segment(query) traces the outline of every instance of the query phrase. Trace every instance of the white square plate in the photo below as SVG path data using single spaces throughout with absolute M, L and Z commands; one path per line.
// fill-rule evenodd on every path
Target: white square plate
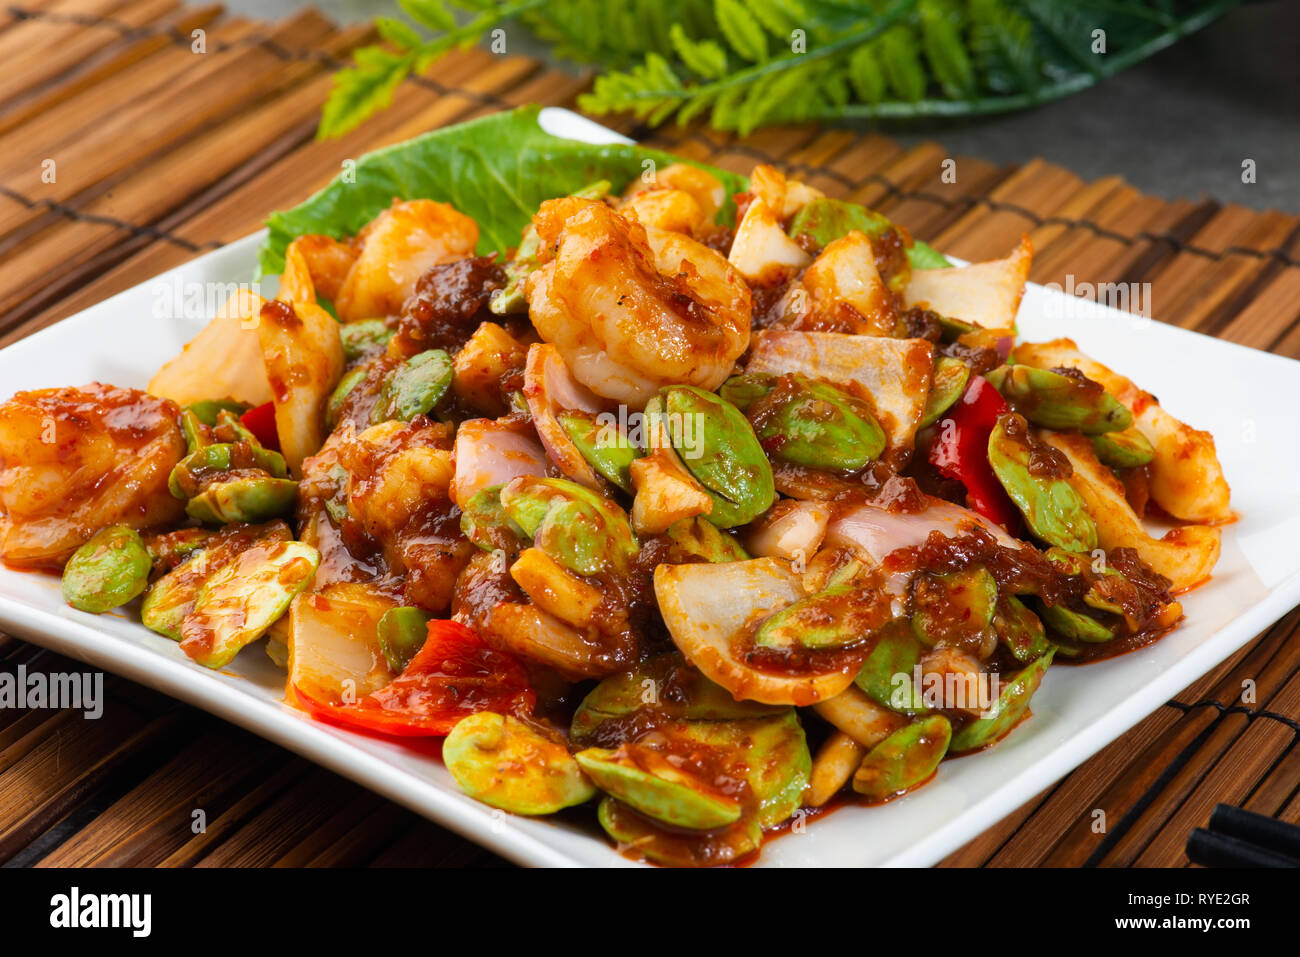
M 1020 309 L 1020 334 L 1031 341 L 1070 336 L 1086 351 L 1156 394 L 1174 415 L 1213 432 L 1241 520 L 1225 530 L 1222 557 L 1212 582 L 1183 597 L 1186 620 L 1175 632 L 1150 647 L 1096 665 L 1052 668 L 1034 700 L 1032 717 L 995 748 L 965 760 L 944 763 L 930 785 L 880 808 L 848 807 L 764 848 L 760 863 L 769 866 L 927 865 L 939 860 L 1064 775 L 1300 603 L 1300 449 L 1294 415 L 1300 404 L 1300 364 L 1031 286 Z M 403 747 L 320 724 L 282 702 L 283 678 L 257 642 L 220 673 L 192 664 L 175 644 L 122 615 L 90 616 L 65 606 L 55 577 L 0 568 L 0 627 L 35 643 L 167 693 L 227 719 L 352 779 L 519 863 L 534 865 L 629 865 L 595 829 L 505 815 L 463 796 L 438 760 Z M 139 388 L 204 325 L 204 315 L 156 318 L 156 310 L 203 284 L 247 281 L 253 275 L 260 234 L 229 245 L 92 307 L 0 352 L 0 401 L 18 390 L 81 384 L 94 380 Z M 542 123 L 553 133 L 592 141 L 617 139 L 616 135 L 566 111 L 547 110 Z

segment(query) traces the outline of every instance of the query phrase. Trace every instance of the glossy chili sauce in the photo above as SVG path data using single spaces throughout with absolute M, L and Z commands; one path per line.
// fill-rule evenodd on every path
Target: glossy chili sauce
M 723 745 L 699 741 L 687 734 L 688 704 L 698 704 L 704 679 L 676 652 L 645 661 L 638 674 L 654 684 L 656 699 L 625 713 L 600 718 L 591 730 L 575 734 L 570 743 L 573 748 L 599 747 L 615 751 L 619 760 L 652 772 L 665 763 L 696 781 L 700 790 L 735 801 L 742 808 L 740 823 L 705 831 L 682 829 L 646 817 L 622 802 L 612 801 L 607 811 L 621 828 L 653 834 L 657 853 L 667 864 L 701 866 L 735 863 L 743 856 L 737 845 L 746 839 L 745 822 L 758 812 L 758 803 L 747 778 L 752 769 L 746 756 L 753 752 L 744 733 Z M 755 706 L 753 718 L 776 712 Z
M 244 596 L 236 598 L 226 595 L 206 613 L 187 614 L 181 627 L 182 638 L 181 647 L 192 658 L 199 658 L 211 652 L 219 633 L 246 627 L 250 611 L 248 598 Z M 293 558 L 277 569 L 276 582 L 291 594 L 299 589 L 313 574 L 314 570 L 311 562 L 303 556 Z M 237 561 L 246 556 L 258 557 L 262 562 L 272 562 L 279 558 L 288 547 L 288 541 L 273 539 L 262 539 L 240 552 L 232 561 Z M 212 580 L 210 567 L 205 556 L 203 567 L 209 572 L 204 584 Z
M 967 532 L 954 538 L 932 531 L 924 544 L 891 552 L 882 564 L 886 571 L 926 570 L 941 573 L 982 566 L 988 569 L 998 584 L 999 595 L 1032 593 L 1049 605 L 1061 605 L 1104 620 L 1114 617 L 1083 604 L 1083 596 L 1094 584 L 1136 624 L 1129 632 L 1104 643 L 1069 645 L 1070 654 L 1057 660 L 1080 662 L 1116 655 L 1149 644 L 1169 629 L 1156 626 L 1158 613 L 1172 601 L 1169 580 L 1147 568 L 1132 548 L 1115 548 L 1105 553 L 1108 566 L 1123 574 L 1123 578 L 1091 573 L 1092 555 L 1087 556 L 1084 574 L 1075 575 L 1034 548 L 1002 545 L 990 531 L 973 524 Z
M 1047 479 L 1066 479 L 1073 475 L 1073 467 L 1063 452 L 1037 439 L 1029 427 L 1026 419 L 1018 414 L 1010 414 L 1003 419 L 1005 432 L 1008 438 L 1027 447 L 1029 453 L 1026 467 L 1029 473 L 1035 477 Z
M 671 648 L 671 643 L 659 613 L 653 589 L 653 572 L 670 544 L 647 538 L 625 573 L 608 572 L 589 576 L 575 574 L 576 578 L 597 588 L 602 598 L 585 626 L 567 625 L 591 647 L 590 659 L 610 671 L 630 668 L 645 656 Z M 505 561 L 475 561 L 457 581 L 452 608 L 453 615 L 481 630 L 495 607 L 504 604 L 527 605 L 531 602 L 508 572 L 517 556 L 519 542 L 501 542 Z
M 379 401 L 382 386 L 387 376 L 401 365 L 405 359 L 388 353 L 382 353 L 364 359 L 361 366 L 364 370 L 362 377 L 349 391 L 339 408 L 338 422 L 351 422 L 359 432 L 370 425 L 373 412 Z
M 506 280 L 504 269 L 493 257 L 478 257 L 432 266 L 418 281 L 414 292 L 404 305 L 391 351 L 408 357 L 430 349 L 443 349 L 453 354 L 467 341 L 483 318 L 492 316 L 486 309 L 494 292 L 504 287 Z

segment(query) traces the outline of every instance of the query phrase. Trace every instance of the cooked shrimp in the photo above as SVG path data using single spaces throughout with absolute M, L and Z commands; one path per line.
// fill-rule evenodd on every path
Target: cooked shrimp
M 533 219 L 542 241 L 541 267 L 530 275 L 526 288 L 532 322 L 542 337 L 555 344 L 575 378 L 599 395 L 641 407 L 662 385 L 685 383 L 712 390 L 721 384 L 749 343 L 752 297 L 742 277 L 718 253 L 683 235 L 648 228 L 624 218 L 600 202 L 569 197 L 545 202 Z
M 296 250 L 308 272 L 315 292 L 333 301 L 337 298 L 350 270 L 357 259 L 357 250 L 350 245 L 319 233 L 298 236 L 290 245 L 290 250 Z M 292 301 L 293 297 L 284 297 Z
M 345 321 L 399 314 L 405 299 L 414 292 L 417 281 L 432 266 L 473 256 L 480 233 L 475 222 L 449 205 L 429 200 L 396 201 L 363 229 L 356 239 L 361 251 L 350 267 L 334 301 L 339 318 Z
M 375 540 L 383 544 L 410 525 L 418 512 L 428 503 L 448 499 L 453 473 L 452 456 L 447 427 L 423 419 L 412 423 L 389 421 L 366 429 L 339 449 L 339 460 L 351 475 L 348 490 L 348 508 L 351 515 Z
M 94 383 L 86 387 L 21 392 L 0 407 L 0 558 L 15 565 L 56 567 L 99 529 L 116 523 L 142 528 L 182 518 L 183 504 L 170 494 L 167 483 L 169 474 L 186 450 L 177 422 L 179 410 L 173 402 L 133 390 Z
M 782 173 L 770 165 L 764 164 L 755 167 L 750 176 L 751 190 L 755 197 L 761 199 L 780 221 L 786 222 L 808 203 L 825 195 L 821 191 L 798 181 L 790 180 Z
M 697 235 L 709 220 L 699 203 L 689 192 L 673 189 L 655 189 L 636 193 L 617 207 L 619 212 L 636 220 L 645 226 L 693 236 Z
M 708 171 L 686 163 L 674 163 L 648 176 L 638 177 L 624 193 L 623 200 L 629 202 L 639 197 L 658 192 L 674 192 L 686 194 L 693 199 L 701 211 L 706 222 L 712 221 L 726 199 L 726 192 L 722 183 Z
M 459 521 L 449 497 L 453 474 L 450 427 L 419 417 L 409 423 L 391 421 L 370 427 L 338 447 L 339 461 L 348 473 L 347 504 L 350 519 L 378 545 L 389 573 L 402 577 L 404 600 L 438 614 L 450 605 L 455 578 L 476 549 L 459 532 Z

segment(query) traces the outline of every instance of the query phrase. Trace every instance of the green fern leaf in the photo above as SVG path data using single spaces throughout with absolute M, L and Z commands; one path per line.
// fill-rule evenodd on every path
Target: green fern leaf
M 982 73 L 985 85 L 995 92 L 1031 92 L 1037 88 L 1041 76 L 1034 47 L 1032 26 L 1029 20 L 1009 8 L 1000 0 L 970 0 L 970 43 Z
M 579 104 L 594 112 L 627 111 L 651 123 L 686 122 L 706 114 L 718 129 L 741 130 L 794 119 L 897 118 L 976 115 L 1021 108 L 1075 92 L 1146 57 L 1205 25 L 1242 0 L 897 0 L 410 0 L 398 0 L 406 20 L 381 17 L 376 26 L 386 46 L 359 50 L 354 66 L 339 74 L 322 118 L 321 136 L 342 133 L 391 100 L 396 85 L 413 70 L 420 72 L 453 47 L 475 42 L 500 22 L 526 26 L 558 56 L 601 65 L 600 75 Z M 1106 30 L 1107 56 L 1096 56 L 1089 47 L 1094 28 Z M 471 12 L 470 22 L 458 26 L 452 7 Z M 796 31 L 806 47 L 792 46 Z
M 410 72 L 413 64 L 410 56 L 391 53 L 377 47 L 364 47 L 354 52 L 355 66 L 340 71 L 334 75 L 331 93 L 324 107 L 316 136 L 323 139 L 338 136 L 352 129 L 373 113 L 390 105 L 396 88 Z
M 892 28 L 880 37 L 880 50 L 883 68 L 891 89 L 898 98 L 907 102 L 914 102 L 923 98 L 926 92 L 927 76 L 920 57 L 919 47 L 914 34 L 909 28 L 900 25 Z
M 727 67 L 727 59 L 725 50 L 715 42 L 710 40 L 695 41 L 688 37 L 679 23 L 673 23 L 670 30 L 670 37 L 673 47 L 684 65 L 697 76 L 706 79 L 715 79 L 725 75 Z
M 435 31 L 447 32 L 455 29 L 457 25 L 454 15 L 440 0 L 397 0 L 402 11 L 415 22 Z
M 412 50 L 422 45 L 423 39 L 417 31 L 404 21 L 389 17 L 378 17 L 375 22 L 375 26 L 381 38 L 385 40 L 404 51 Z
M 739 56 L 751 62 L 758 62 L 767 59 L 767 41 L 763 28 L 741 0 L 714 0 L 714 9 L 719 27 L 728 43 Z
M 974 68 L 963 44 L 962 35 L 963 17 L 954 5 L 943 0 L 927 0 L 920 8 L 922 43 L 928 63 L 947 96 L 954 99 L 971 96 L 975 91 L 975 79 Z
M 719 130 L 734 131 L 738 128 L 742 120 L 741 109 L 747 90 L 742 86 L 734 86 L 722 92 L 715 97 L 710 114 L 710 124 Z
M 797 0 L 759 0 L 749 5 L 748 10 L 777 41 L 788 47 L 791 43 L 793 31 L 797 29 L 806 29 L 813 20 L 806 7 Z
M 880 64 L 878 49 L 878 40 L 855 49 L 849 60 L 849 78 L 857 97 L 864 102 L 873 104 L 881 102 L 884 98 L 886 90 L 886 79 Z

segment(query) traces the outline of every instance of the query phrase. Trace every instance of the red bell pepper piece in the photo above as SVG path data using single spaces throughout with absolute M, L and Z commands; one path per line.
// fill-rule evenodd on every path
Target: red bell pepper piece
M 473 630 L 453 620 L 430 620 L 426 642 L 398 678 L 386 686 L 350 704 L 339 704 L 310 697 L 301 687 L 292 689 L 305 710 L 331 723 L 397 736 L 444 736 L 465 716 L 480 711 L 519 715 L 531 714 L 537 700 L 523 667 L 514 657 L 489 647 Z
M 1006 493 L 988 461 L 988 442 L 998 417 L 1011 410 L 1004 399 L 985 378 L 973 374 L 962 397 L 937 424 L 937 434 L 929 449 L 928 460 L 943 475 L 961 482 L 966 487 L 968 507 L 1015 534 L 1019 528 L 1020 520 L 1019 512 Z
M 280 451 L 280 445 L 276 428 L 273 402 L 267 402 L 246 412 L 240 417 L 240 421 L 258 440 L 264 448 Z

